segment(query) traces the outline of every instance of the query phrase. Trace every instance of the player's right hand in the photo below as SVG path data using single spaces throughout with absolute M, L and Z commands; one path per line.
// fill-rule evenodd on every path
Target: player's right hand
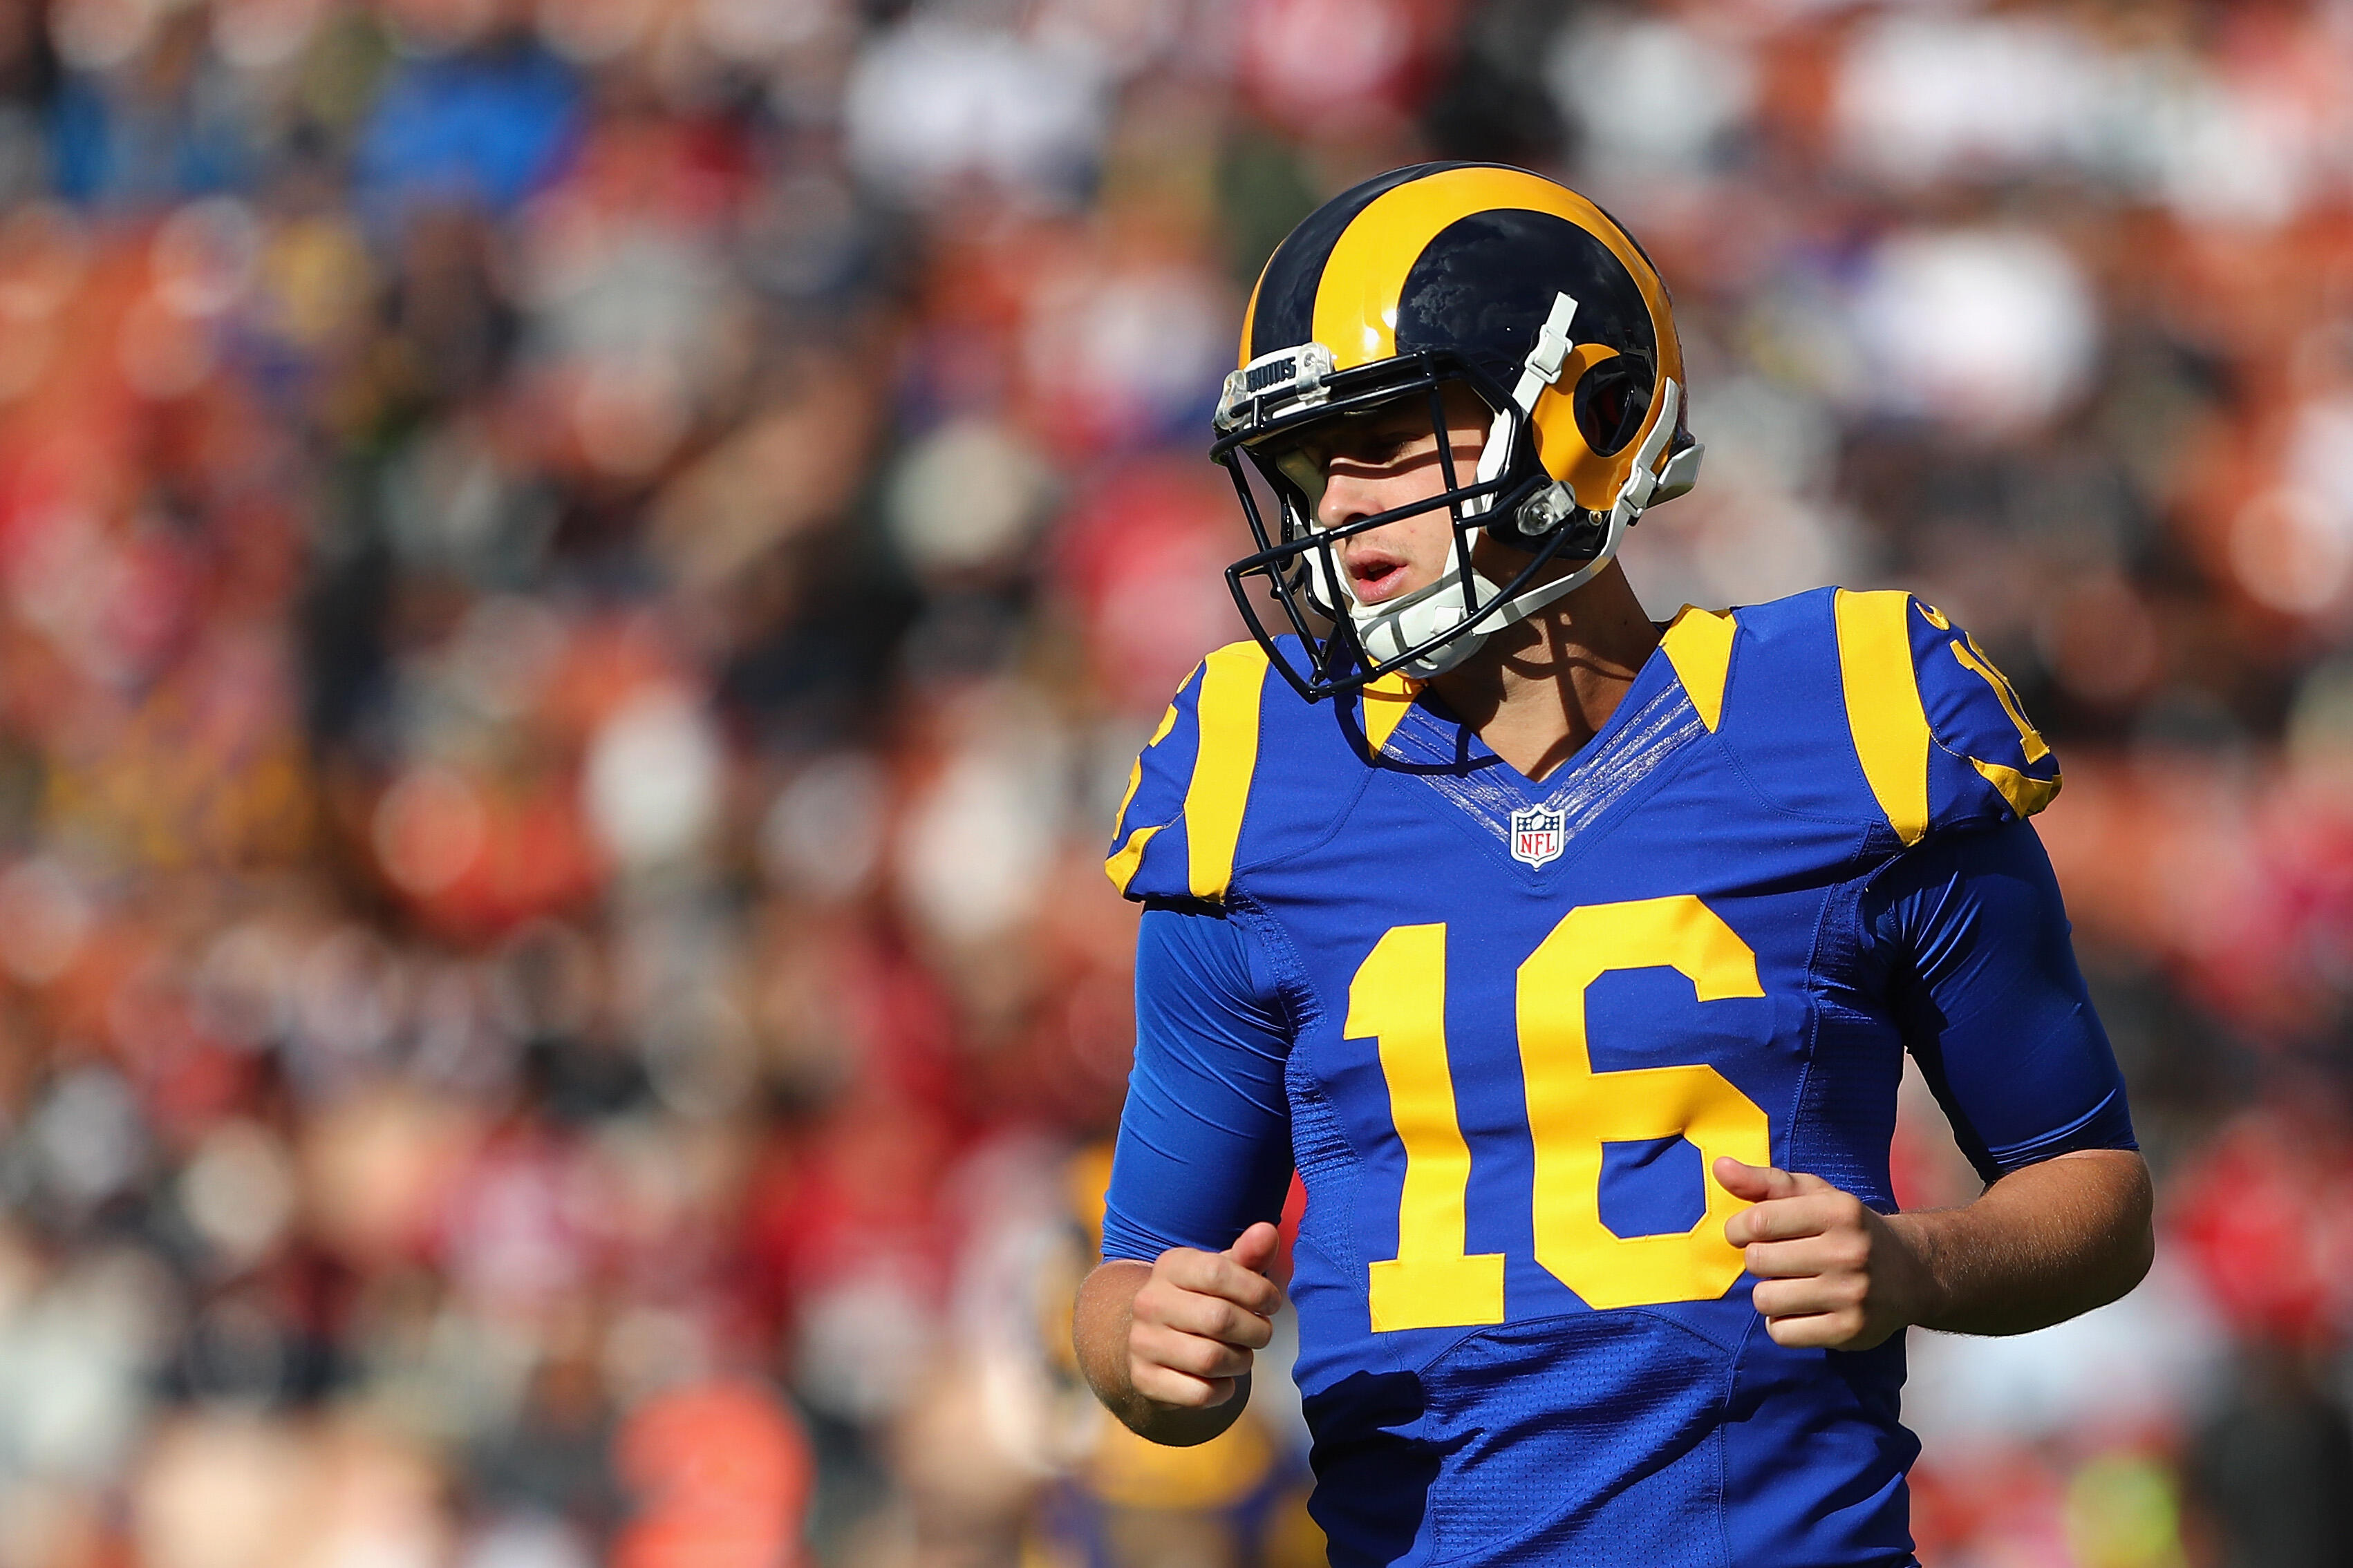
M 1250 1372 L 1253 1352 L 1269 1344 L 1272 1316 L 1282 1304 L 1282 1291 L 1267 1274 L 1280 1246 L 1276 1226 L 1261 1221 L 1251 1226 L 1223 1253 L 1177 1247 L 1162 1253 L 1133 1300 L 1128 1342 L 1130 1383 L 1137 1393 L 1156 1403 L 1190 1409 L 1221 1405 L 1234 1395 L 1236 1380 Z

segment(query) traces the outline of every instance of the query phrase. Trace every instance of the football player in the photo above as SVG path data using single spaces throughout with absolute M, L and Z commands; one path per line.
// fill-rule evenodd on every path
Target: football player
M 1958 626 L 1908 595 L 1831 589 L 1652 624 L 1612 557 L 1644 509 L 1688 489 L 1698 469 L 1668 292 L 1639 245 L 1590 201 L 1535 174 L 1490 164 L 1423 164 L 1362 184 L 1305 219 L 1266 265 L 1216 416 L 1217 443 L 1259 547 L 1227 574 L 1255 638 L 1211 653 L 1185 684 L 1135 766 L 1107 868 L 1141 917 L 1135 1064 L 1110 1186 L 1102 1262 L 1082 1288 L 1074 1332 L 1088 1380 L 1123 1422 L 1160 1443 L 1196 1443 L 1233 1421 L 1282 1294 L 1267 1275 L 1292 1171 L 1308 1193 L 1292 1277 L 1320 1520 L 1334 1563 L 1909 1564 L 1905 1473 L 1917 1446 L 1897 1419 L 1906 1325 L 2001 1334 L 2043 1327 L 2121 1296 L 2150 1262 L 2150 1195 L 2116 1064 L 2073 961 L 2058 888 L 2029 819 L 2058 792 L 2059 768 L 2001 675 Z M 1889 1142 L 1908 1050 L 1987 1185 L 1961 1208 L 1899 1214 L 1890 1194 Z

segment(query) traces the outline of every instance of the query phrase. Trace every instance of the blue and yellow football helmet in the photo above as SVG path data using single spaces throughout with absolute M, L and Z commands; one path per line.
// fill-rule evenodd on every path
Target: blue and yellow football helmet
M 1690 489 L 1702 452 L 1685 426 L 1682 359 L 1666 288 L 1642 248 L 1598 205 L 1554 182 L 1519 169 L 1485 163 L 1423 163 L 1389 172 L 1334 198 L 1303 222 L 1272 254 L 1247 307 L 1240 361 L 1219 395 L 1212 457 L 1229 469 L 1259 550 L 1228 568 L 1228 583 L 1254 636 L 1272 650 L 1261 587 L 1311 652 L 1307 670 L 1279 656 L 1272 661 L 1311 700 L 1346 691 L 1396 670 L 1423 679 L 1461 663 L 1493 633 L 1581 585 L 1602 569 L 1642 510 Z M 1322 478 L 1299 444 L 1314 426 L 1418 396 L 1428 399 L 1446 483 L 1437 497 L 1327 529 L 1315 521 Z M 1334 541 L 1443 507 L 1457 535 L 1451 569 L 1431 585 L 1377 605 L 1357 605 L 1332 551 Z M 1474 474 L 1459 473 L 1446 437 L 1442 391 L 1451 382 L 1468 385 L 1494 416 Z M 1513 549 L 1519 568 L 1501 584 L 1472 564 L 1473 529 Z M 1271 527 L 1241 460 L 1263 477 L 1281 514 Z M 1553 561 L 1581 563 L 1575 571 L 1538 583 Z

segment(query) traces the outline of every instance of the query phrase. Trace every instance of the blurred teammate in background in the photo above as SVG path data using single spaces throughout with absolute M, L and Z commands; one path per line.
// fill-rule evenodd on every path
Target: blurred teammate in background
M 1687 490 L 1698 470 L 1668 293 L 1641 249 L 1599 208 L 1546 179 L 1494 164 L 1426 164 L 1390 172 L 1333 200 L 1293 231 L 1261 275 L 1217 414 L 1218 443 L 1260 547 L 1228 574 L 1256 639 L 1213 652 L 1187 681 L 1137 763 L 1113 845 L 1112 879 L 1145 907 L 1137 963 L 1137 1048 L 1097 1268 L 1081 1292 L 1075 1334 L 1089 1381 L 1123 1422 L 1161 1443 L 1203 1442 L 1234 1421 L 1277 1306 L 1274 1223 L 1294 1166 L 1309 1194 L 1293 1265 L 1321 1522 L 1335 1563 L 1896 1564 L 1914 1561 L 1905 1477 L 1917 1446 L 1897 1419 L 1906 1325 L 2000 1334 L 2042 1328 L 2122 1295 L 2150 1262 L 2149 1188 L 2110 1047 L 2084 994 L 2056 883 L 2028 819 L 2058 792 L 2059 768 L 2005 680 L 1959 627 L 1908 595 L 1831 590 L 1651 624 L 1612 557 L 1644 508 Z M 1916 1058 L 1987 1188 L 1958 1209 L 1896 1214 L 1888 1152 L 1905 1051 Z

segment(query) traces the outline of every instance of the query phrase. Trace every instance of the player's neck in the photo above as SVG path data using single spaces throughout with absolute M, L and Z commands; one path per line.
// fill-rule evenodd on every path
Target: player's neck
M 1660 640 L 1660 635 L 1615 562 L 1592 581 L 1561 601 L 1493 636 L 1476 656 L 1432 682 L 1437 693 L 1497 755 L 1530 779 L 1540 779 L 1575 753 L 1604 725 Z

